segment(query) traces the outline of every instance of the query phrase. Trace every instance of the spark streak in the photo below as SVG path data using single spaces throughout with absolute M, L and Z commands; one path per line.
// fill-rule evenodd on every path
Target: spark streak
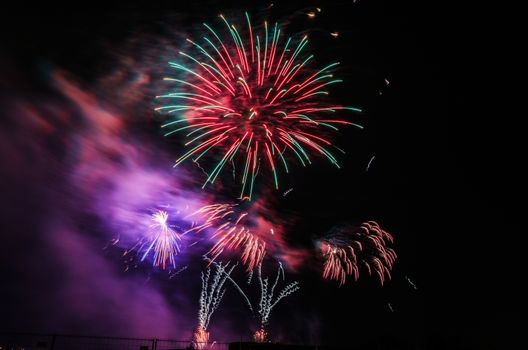
M 257 275 L 261 293 L 260 297 L 258 314 L 260 321 L 260 328 L 255 332 L 253 337 L 256 342 L 263 342 L 267 340 L 268 332 L 266 331 L 272 311 L 277 304 L 284 298 L 294 293 L 300 289 L 299 282 L 293 282 L 285 286 L 275 298 L 274 293 L 282 274 L 282 280 L 286 279 L 285 278 L 284 270 L 281 263 L 279 263 L 276 276 L 270 289 L 268 277 L 262 278 L 262 263 L 259 264 L 257 268 Z
M 167 212 L 162 210 L 159 210 L 150 216 L 152 223 L 149 227 L 146 237 L 142 239 L 130 249 L 126 251 L 123 255 L 127 255 L 128 253 L 137 249 L 141 254 L 140 261 L 144 261 L 152 252 L 153 256 L 153 266 L 160 267 L 164 270 L 168 265 L 176 269 L 176 262 L 175 258 L 180 251 L 180 247 L 178 243 L 181 239 L 180 235 L 171 228 L 167 221 L 169 216 Z
M 305 36 L 296 42 L 292 37 L 284 38 L 284 33 L 278 24 L 270 25 L 265 21 L 263 31 L 253 27 L 249 14 L 245 13 L 243 25 L 239 26 L 229 22 L 224 16 L 220 15 L 225 30 L 219 31 L 204 23 L 207 32 L 202 42 L 186 39 L 189 46 L 188 52 L 180 52 L 179 60 L 168 62 L 179 78 L 164 78 L 173 85 L 173 91 L 156 97 L 165 103 L 155 109 L 165 115 L 167 120 L 161 127 L 167 129 L 166 136 L 182 131 L 189 140 L 184 144 L 191 148 L 176 160 L 175 167 L 188 159 L 196 161 L 202 157 L 214 158 L 214 164 L 203 185 L 214 184 L 228 162 L 239 163 L 240 198 L 252 198 L 260 162 L 265 163 L 275 188 L 279 188 L 279 174 L 282 170 L 288 174 L 290 158 L 295 158 L 304 166 L 311 163 L 310 151 L 325 158 L 339 168 L 339 163 L 334 155 L 332 142 L 320 136 L 326 131 L 337 131 L 339 125 L 359 125 L 327 114 L 341 114 L 348 111 L 361 112 L 358 108 L 337 105 L 328 100 L 328 88 L 342 80 L 333 78 L 332 72 L 339 63 L 336 62 L 316 71 L 309 66 L 315 56 L 304 53 L 309 39 Z
M 198 233 L 208 228 L 217 227 L 211 237 L 217 240 L 207 254 L 211 261 L 215 261 L 224 251 L 241 250 L 241 259 L 243 263 L 247 267 L 247 271 L 251 270 L 262 261 L 266 250 L 266 243 L 243 224 L 245 216 L 249 216 L 247 212 L 237 212 L 237 205 L 227 204 L 215 204 L 202 207 L 190 215 L 201 215 L 205 217 L 205 223 L 195 226 L 191 231 Z
M 340 286 L 344 284 L 347 276 L 352 275 L 356 281 L 359 276 L 359 270 L 360 266 L 365 268 L 370 276 L 374 269 L 382 285 L 385 280 L 385 274 L 389 278 L 391 277 L 390 272 L 397 256 L 393 249 L 387 247 L 387 243 L 392 243 L 393 239 L 391 235 L 385 231 L 375 222 L 371 221 L 362 224 L 358 228 L 348 225 L 337 227 L 333 229 L 330 233 L 319 242 L 319 248 L 321 249 L 324 260 L 323 278 L 338 281 Z
M 214 265 L 215 267 L 215 275 L 210 283 L 211 269 L 207 268 L 206 272 L 201 274 L 202 284 L 202 288 L 199 300 L 198 326 L 194 332 L 192 345 L 196 349 L 204 349 L 209 341 L 209 333 L 207 330 L 211 317 L 218 307 L 225 293 L 225 289 L 224 284 L 236 266 L 236 264 L 227 270 L 229 263 L 225 265 L 219 263 Z

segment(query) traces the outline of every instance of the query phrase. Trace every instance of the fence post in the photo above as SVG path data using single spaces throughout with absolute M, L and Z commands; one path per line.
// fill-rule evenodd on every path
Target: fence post
M 55 345 L 56 338 L 56 334 L 53 334 L 52 337 L 50 346 L 50 350 L 53 350 Z

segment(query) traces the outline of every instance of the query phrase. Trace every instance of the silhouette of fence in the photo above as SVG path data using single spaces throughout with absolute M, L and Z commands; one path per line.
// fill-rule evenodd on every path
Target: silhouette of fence
M 37 334 L 29 333 L 0 333 L 0 350 L 101 350 L 172 350 L 187 349 L 191 348 L 191 340 L 186 340 L 148 339 L 137 338 L 92 336 Z M 228 350 L 229 344 L 212 342 L 203 345 L 203 350 Z

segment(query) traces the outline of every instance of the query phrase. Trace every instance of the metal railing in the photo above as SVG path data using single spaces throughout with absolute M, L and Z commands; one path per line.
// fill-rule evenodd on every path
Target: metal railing
M 138 338 L 114 337 L 91 336 L 49 334 L 18 333 L 0 333 L 0 350 L 107 350 L 168 350 L 191 349 L 193 343 L 189 340 L 150 339 Z M 200 345 L 203 350 L 228 350 L 229 344 L 213 342 Z

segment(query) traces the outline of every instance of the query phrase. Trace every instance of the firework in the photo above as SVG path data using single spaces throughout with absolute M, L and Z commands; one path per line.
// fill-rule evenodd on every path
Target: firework
M 332 72 L 339 63 L 332 63 L 320 69 L 310 68 L 315 55 L 308 55 L 303 52 L 308 43 L 307 35 L 297 41 L 289 37 L 286 41 L 278 23 L 270 26 L 265 22 L 260 32 L 252 26 L 248 13 L 242 25 L 231 24 L 223 15 L 219 15 L 225 27 L 224 31 L 217 31 L 204 22 L 207 33 L 199 43 L 187 38 L 189 52 L 179 52 L 180 60 L 168 63 L 181 76 L 164 78 L 175 85 L 173 91 L 156 97 L 167 102 L 155 109 L 167 115 L 167 120 L 162 126 L 168 136 L 182 131 L 188 140 L 184 145 L 191 148 L 176 160 L 174 167 L 191 158 L 195 162 L 204 157 L 214 157 L 217 161 L 209 172 L 203 186 L 214 182 L 227 164 L 239 164 L 241 189 L 239 198 L 252 197 L 255 180 L 263 162 L 278 189 L 279 166 L 289 173 L 288 159 L 294 156 L 304 167 L 312 162 L 310 151 L 326 158 L 335 166 L 340 167 L 332 148 L 338 149 L 325 135 L 325 131 L 337 131 L 339 125 L 360 125 L 349 122 L 335 115 L 346 111 L 361 112 L 359 108 L 337 105 L 328 101 L 328 87 L 343 81 L 335 78 Z
M 249 272 L 258 264 L 262 261 L 266 251 L 266 243 L 251 231 L 248 227 L 244 225 L 244 219 L 248 216 L 248 212 L 238 212 L 237 205 L 229 204 L 214 204 L 203 207 L 191 215 L 201 215 L 205 217 L 205 222 L 201 225 L 195 226 L 191 231 L 198 232 L 210 227 L 217 227 L 212 236 L 217 241 L 207 253 L 211 261 L 215 261 L 224 251 L 235 250 L 241 252 L 241 259 Z
M 162 210 L 159 210 L 150 216 L 152 223 L 149 227 L 146 237 L 139 242 L 130 250 L 125 252 L 125 255 L 138 248 L 138 251 L 143 252 L 140 260 L 143 261 L 153 252 L 153 266 L 160 267 L 164 270 L 168 264 L 174 268 L 176 267 L 175 256 L 179 253 L 180 249 L 178 242 L 181 240 L 180 235 L 171 228 L 168 223 L 168 213 Z
M 211 269 L 207 268 L 206 272 L 201 274 L 202 288 L 199 300 L 198 325 L 193 334 L 193 347 L 197 349 L 203 349 L 208 344 L 209 338 L 209 333 L 207 330 L 211 317 L 218 307 L 225 293 L 224 283 L 229 277 L 236 265 L 233 265 L 228 271 L 227 268 L 229 264 L 223 265 L 220 263 L 213 264 L 216 268 L 215 275 L 210 283 Z
M 268 336 L 265 330 L 261 328 L 254 333 L 253 338 L 254 341 L 257 342 L 261 343 L 266 341 L 268 337 Z
M 371 164 L 374 160 L 375 159 L 375 155 L 371 157 L 367 165 L 366 170 L 368 172 L 370 168 Z
M 262 342 L 267 341 L 268 332 L 266 331 L 273 308 L 284 298 L 300 289 L 298 282 L 293 282 L 285 286 L 280 292 L 278 296 L 274 297 L 274 293 L 281 276 L 283 281 L 285 280 L 285 274 L 281 263 L 279 261 L 276 277 L 270 289 L 268 277 L 262 278 L 262 263 L 259 264 L 257 270 L 257 276 L 261 292 L 259 306 L 258 314 L 260 322 L 260 328 L 254 334 L 253 339 L 258 342 Z
M 377 273 L 382 286 L 385 280 L 385 274 L 389 278 L 391 277 L 390 272 L 396 258 L 395 251 L 386 245 L 393 242 L 392 236 L 381 228 L 376 222 L 369 221 L 364 223 L 359 227 L 355 227 L 348 225 L 340 226 L 333 229 L 328 236 L 322 239 L 319 244 L 324 259 L 323 278 L 338 281 L 341 286 L 345 283 L 347 276 L 353 276 L 356 281 L 359 276 L 359 266 L 365 267 L 370 276 L 373 270 Z
M 405 276 L 405 278 L 408 282 L 413 288 L 414 290 L 418 290 L 418 289 L 415 283 L 413 283 L 413 281 L 407 276 Z
M 225 272 L 225 269 L 221 269 L 220 271 L 224 274 L 226 279 L 230 281 L 232 284 L 238 291 L 245 301 L 250 311 L 253 313 L 253 309 L 251 303 L 249 299 L 245 293 L 237 283 L 231 278 L 230 273 Z M 204 255 L 204 260 L 214 265 L 221 268 L 221 264 L 217 263 L 213 261 L 209 258 L 205 256 Z M 237 265 L 239 264 L 235 264 L 235 268 Z
M 194 349 L 204 349 L 209 342 L 209 335 L 211 334 L 204 329 L 199 326 L 194 332 L 193 335 L 193 339 L 192 344 Z

